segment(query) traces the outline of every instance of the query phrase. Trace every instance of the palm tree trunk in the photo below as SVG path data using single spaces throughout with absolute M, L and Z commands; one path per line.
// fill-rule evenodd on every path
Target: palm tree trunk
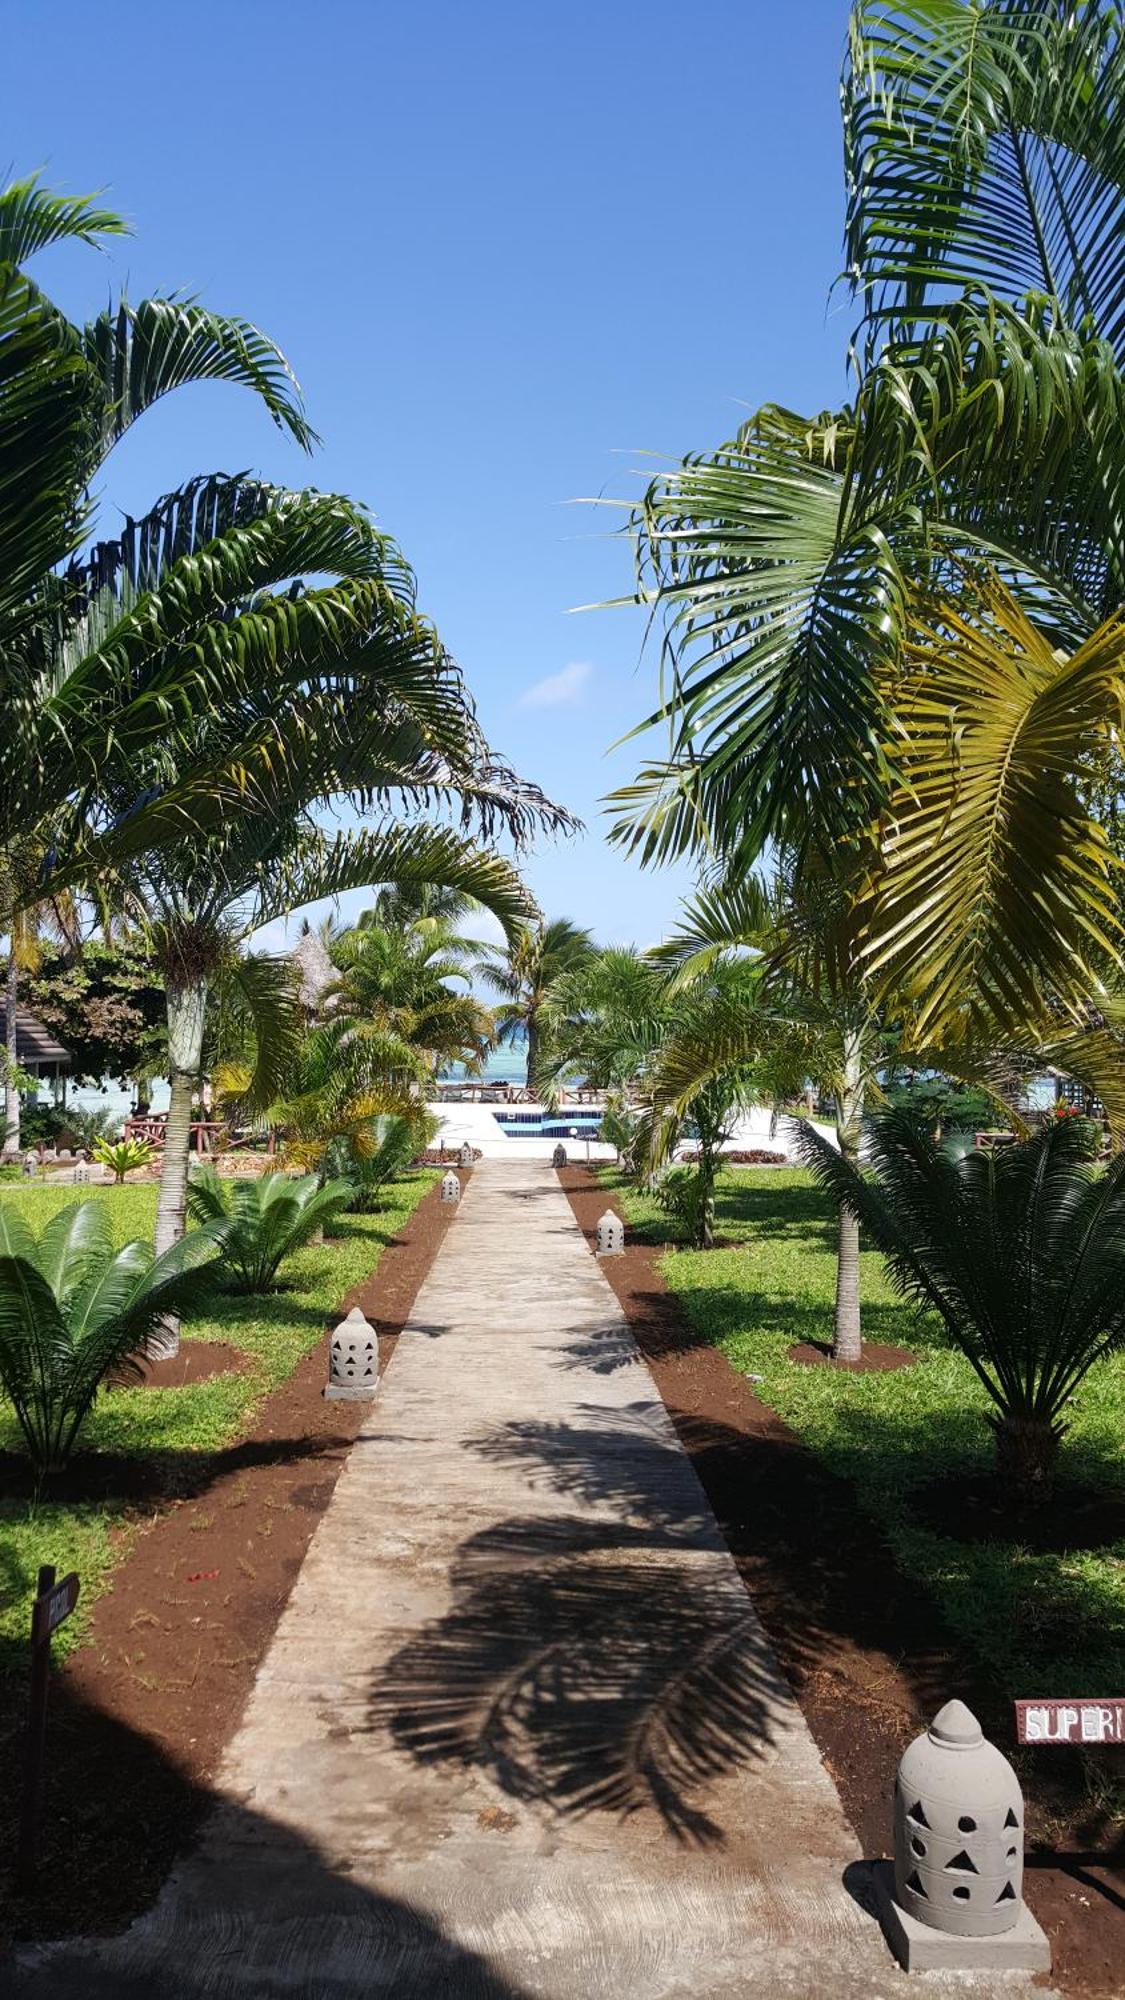
M 1059 1446 L 1058 1434 L 1049 1420 L 1006 1414 L 995 1420 L 998 1477 L 1001 1485 L 1010 1489 L 1013 1499 L 1025 1506 L 1042 1504 L 1051 1498 Z
M 7 1067 L 4 1096 L 4 1130 L 0 1137 L 0 1146 L 18 1150 L 20 1143 L 20 1125 L 21 1103 L 15 1076 L 18 1065 L 18 1020 L 19 970 L 14 938 L 10 946 L 7 967 L 5 997 L 5 1047 Z
M 156 1220 L 155 1249 L 159 1256 L 184 1234 L 191 1131 L 192 1098 L 199 1079 L 208 988 L 205 979 L 183 986 L 169 986 L 167 992 L 170 1095 L 162 1157 Z M 150 1353 L 159 1358 L 172 1358 L 179 1349 L 179 1321 L 171 1318 L 163 1320 L 160 1334 L 150 1338 Z
M 700 1198 L 695 1247 L 704 1250 L 710 1249 L 714 1242 L 715 1198 L 715 1167 L 713 1147 L 704 1138 L 701 1130 L 699 1167 L 700 1183 Z
M 535 1072 L 538 1059 L 539 1035 L 536 1009 L 529 1009 L 526 1022 L 527 1067 L 526 1081 L 530 1091 L 535 1088 Z
M 859 1226 L 855 1217 L 843 1207 L 839 1208 L 837 1277 L 834 1322 L 833 1359 L 841 1363 L 855 1363 L 862 1357 L 859 1263 Z M 837 1138 L 841 1155 L 852 1164 L 858 1163 L 861 1142 L 864 1090 L 861 1037 L 855 1030 L 847 1030 L 844 1039 L 844 1062 L 837 1104 Z

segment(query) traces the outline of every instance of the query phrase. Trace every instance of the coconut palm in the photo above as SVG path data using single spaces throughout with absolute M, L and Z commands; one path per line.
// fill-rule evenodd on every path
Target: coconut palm
M 846 84 L 850 271 L 869 318 L 855 397 L 846 407 L 810 418 L 767 405 L 729 443 L 656 478 L 635 517 L 641 593 L 664 621 L 668 695 L 650 720 L 672 730 L 670 749 L 617 798 L 620 836 L 648 861 L 704 851 L 742 869 L 771 841 L 811 846 L 846 865 L 871 943 L 870 967 L 887 991 L 902 984 L 935 1034 L 1026 1033 L 1050 1002 L 1078 1020 L 1121 952 L 1109 847 L 1098 826 L 1093 774 L 1109 761 L 1125 688 L 1117 608 L 1124 598 L 1125 386 L 1117 360 L 1125 303 L 1116 230 L 1124 184 L 1119 132 L 1120 35 L 1111 10 L 1035 0 L 969 6 L 922 0 L 896 7 L 866 0 L 854 10 Z M 927 895 L 926 862 L 943 871 L 944 897 Z
M 282 1134 L 284 1161 L 321 1176 L 348 1177 L 358 1193 L 354 1206 L 373 1206 L 384 1181 L 427 1145 L 432 1129 L 423 1094 L 431 1078 L 426 1056 L 390 1031 L 379 1032 L 372 1023 L 360 1034 L 348 1017 L 331 1017 L 316 1027 L 307 1028 L 285 1063 L 281 1093 L 265 1114 L 266 1122 Z M 249 1069 L 229 1065 L 216 1079 L 221 1093 L 244 1103 L 253 1083 Z
M 495 1013 L 495 1032 L 499 1043 L 524 1042 L 527 1054 L 526 1082 L 534 1088 L 539 1055 L 540 1017 L 549 988 L 564 975 L 581 967 L 592 955 L 595 949 L 590 931 L 562 918 L 526 928 L 509 942 L 505 956 L 483 960 L 478 970 L 486 985 L 502 999 Z
M 193 1095 L 199 1088 L 208 1002 L 221 985 L 236 985 L 253 1023 L 257 1062 L 245 1099 L 251 1108 L 265 1109 L 283 1092 L 289 1059 L 300 1038 L 302 1012 L 291 962 L 246 950 L 252 932 L 311 901 L 389 878 L 463 881 L 504 920 L 515 925 L 526 911 L 526 897 L 511 865 L 449 830 L 425 825 L 383 828 L 329 836 L 315 824 L 301 798 L 300 777 L 291 755 L 274 795 L 274 811 L 258 810 L 194 841 L 134 856 L 128 873 L 114 878 L 111 895 L 147 939 L 151 955 L 165 982 L 168 1005 L 170 1087 L 157 1214 L 157 1243 L 163 1249 L 183 1228 Z
M 16 1209 L 0 1207 L 0 1385 L 11 1403 L 37 1480 L 64 1466 L 106 1375 L 132 1372 L 166 1317 L 197 1305 L 212 1287 L 214 1244 L 195 1232 L 155 1259 L 150 1245 L 136 1240 L 114 1250 L 105 1203 L 91 1200 L 56 1212 L 36 1237 Z
M 718 958 L 695 979 L 675 981 L 638 953 L 616 948 L 589 956 L 561 976 L 548 991 L 541 1014 L 541 1040 L 536 1077 L 541 1093 L 551 1102 L 566 1079 L 577 1076 L 619 1095 L 627 1090 L 638 1115 L 628 1139 L 631 1167 L 656 1190 L 697 1248 L 713 1245 L 715 1189 L 725 1147 L 739 1118 L 761 1094 L 753 1059 L 744 1049 L 737 1060 L 712 1070 L 673 1102 L 661 1084 L 663 1065 L 683 1037 L 699 1031 L 716 1015 L 737 1009 L 742 1023 L 754 1005 L 755 968 L 729 956 Z M 680 1141 L 691 1131 L 698 1151 L 694 1167 L 668 1166 Z
M 33 178 L 0 190 L 0 680 L 9 726 L 0 742 L 0 856 L 42 823 L 50 826 L 49 846 L 56 881 L 84 827 L 89 802 L 109 773 L 121 773 L 138 747 L 166 741 L 194 706 L 240 696 L 241 684 L 191 645 L 144 651 L 138 627 L 99 631 L 89 600 L 87 567 L 61 574 L 91 525 L 91 486 L 116 442 L 152 403 L 182 384 L 211 379 L 243 384 L 259 396 L 276 422 L 307 448 L 312 441 L 295 381 L 278 349 L 249 323 L 215 314 L 190 299 L 158 299 L 113 305 L 84 327 L 71 325 L 22 268 L 39 249 L 70 239 L 90 244 L 124 230 L 122 221 L 87 198 L 58 197 Z M 211 801 L 211 775 L 198 772 L 199 798 Z M 187 807 L 187 763 L 181 767 L 181 804 Z
M 687 1105 L 694 1093 L 738 1063 L 755 1063 L 761 1091 L 775 1101 L 795 1096 L 811 1081 L 835 1101 L 836 1143 L 844 1158 L 859 1159 L 864 1114 L 892 1046 L 888 1023 L 863 961 L 854 909 L 835 872 L 788 853 L 781 858 L 774 883 L 768 889 L 756 878 L 714 881 L 685 905 L 679 929 L 651 955 L 672 974 L 673 987 L 690 991 L 728 953 L 753 953 L 753 977 L 719 990 L 708 1008 L 690 1011 L 681 1031 L 664 1050 L 651 1084 L 657 1105 L 673 1113 Z M 858 1226 L 851 1210 L 839 1207 L 833 1358 L 854 1363 L 862 1351 Z
M 802 1154 L 819 1181 L 856 1214 L 884 1254 L 891 1279 L 903 1295 L 938 1311 L 952 1340 L 969 1361 L 995 1406 L 988 1420 L 995 1431 L 998 1475 L 1021 1502 L 1049 1498 L 1067 1406 L 1095 1361 L 1125 1342 L 1125 1154 L 1102 1169 L 1092 1161 L 1091 1128 L 1082 1121 L 1059 1121 L 1029 1141 L 955 1157 L 932 1140 L 912 1114 L 896 1110 L 872 1120 L 868 1171 L 862 1173 L 806 1126 L 801 1142 Z
M 338 975 L 325 994 L 325 1006 L 338 1018 L 346 1021 L 353 1038 L 393 1039 L 421 1057 L 430 1080 L 453 1063 L 461 1063 L 478 1072 L 493 1038 L 492 1014 L 467 990 L 457 990 L 452 981 L 469 982 L 468 962 L 480 947 L 457 932 L 446 918 L 422 915 L 399 927 L 376 922 L 374 912 L 365 912 L 355 928 L 337 939 L 332 948 Z

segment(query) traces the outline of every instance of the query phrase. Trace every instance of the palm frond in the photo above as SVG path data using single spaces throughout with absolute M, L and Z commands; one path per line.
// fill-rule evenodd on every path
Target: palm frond
M 17 266 L 50 245 L 70 238 L 96 247 L 103 236 L 129 234 L 129 225 L 113 212 L 96 206 L 96 196 L 66 196 L 45 187 L 38 173 L 7 184 L 0 192 L 0 262 Z
M 103 438 L 106 445 L 116 441 L 142 412 L 171 390 L 192 382 L 221 381 L 249 388 L 259 396 L 278 427 L 286 432 L 307 452 L 319 440 L 305 418 L 298 381 L 278 347 L 252 323 L 213 312 L 191 299 L 149 298 L 134 307 L 124 300 L 84 327 L 83 349 L 89 367 L 100 383 L 104 401 Z

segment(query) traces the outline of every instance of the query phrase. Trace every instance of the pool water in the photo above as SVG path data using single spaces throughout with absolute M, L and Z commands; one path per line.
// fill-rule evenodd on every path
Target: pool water
M 493 1110 L 492 1115 L 501 1131 L 509 1138 L 546 1138 L 566 1140 L 576 1130 L 580 1138 L 597 1138 L 603 1115 L 600 1109 L 577 1109 L 553 1114 L 537 1109 L 523 1110 L 514 1108 L 510 1110 Z

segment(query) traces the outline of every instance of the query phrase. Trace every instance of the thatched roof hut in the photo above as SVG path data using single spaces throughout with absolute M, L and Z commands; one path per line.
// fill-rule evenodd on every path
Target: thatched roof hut
M 325 993 L 336 978 L 337 974 L 324 943 L 318 934 L 310 929 L 303 933 L 289 955 L 298 969 L 300 1002 L 307 1014 L 314 1015 L 320 1011 Z

